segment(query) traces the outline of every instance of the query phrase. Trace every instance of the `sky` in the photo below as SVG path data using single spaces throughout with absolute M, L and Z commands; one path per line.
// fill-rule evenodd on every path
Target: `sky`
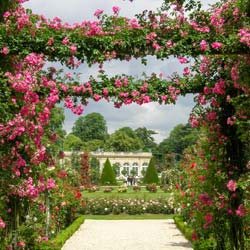
M 145 104 L 141 106 L 134 104 L 123 107 L 119 109 L 114 108 L 112 103 L 108 103 L 104 101 L 96 102 L 90 100 L 89 104 L 85 109 L 83 115 L 94 112 L 98 112 L 102 114 L 107 123 L 108 132 L 112 133 L 119 128 L 128 126 L 134 129 L 142 127 L 156 131 L 155 140 L 158 143 L 167 137 L 172 129 L 180 123 L 184 124 L 188 122 L 189 115 L 194 105 L 193 99 L 194 95 L 188 95 L 185 97 L 179 97 L 176 105 L 160 105 L 156 103 Z M 93 14 L 96 9 L 101 9 L 108 14 L 112 14 L 112 6 L 120 6 L 120 15 L 132 18 L 135 14 L 140 13 L 144 10 L 155 10 L 161 6 L 162 0 L 135 0 L 132 2 L 126 0 L 39 0 L 31 0 L 24 4 L 24 7 L 32 9 L 34 13 L 45 15 L 48 19 L 56 16 L 60 17 L 64 22 L 68 22 L 72 24 L 75 22 L 80 22 L 84 20 L 95 20 Z M 129 62 L 112 61 L 104 64 L 104 69 L 110 76 L 124 73 L 139 77 L 144 71 L 148 76 L 153 72 L 157 74 L 163 73 L 163 76 L 166 77 L 174 72 L 182 72 L 179 64 L 175 58 L 171 58 L 163 61 L 158 61 L 153 57 L 148 57 L 148 62 L 147 66 L 141 65 L 140 60 L 133 59 Z M 90 68 L 86 65 L 82 65 L 77 70 L 81 75 L 82 81 L 87 81 L 90 75 L 96 76 L 98 67 L 94 65 Z M 64 128 L 69 134 L 76 120 L 80 116 L 74 115 L 70 110 L 65 110 L 65 119 Z M 205 6 L 215 1 L 213 0 L 202 0 Z

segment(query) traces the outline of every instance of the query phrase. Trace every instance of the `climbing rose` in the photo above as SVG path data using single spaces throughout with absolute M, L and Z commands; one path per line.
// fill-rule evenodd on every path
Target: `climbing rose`
M 25 243 L 23 242 L 18 242 L 17 245 L 21 247 L 24 247 L 25 245 Z
M 120 12 L 120 7 L 116 6 L 113 6 L 112 9 L 114 14 L 118 14 L 119 10 Z
M 48 190 L 51 190 L 55 188 L 55 180 L 51 178 L 50 177 L 47 181 L 47 186 Z
M 207 49 L 207 42 L 204 40 L 203 39 L 200 43 L 200 48 L 203 52 L 204 51 Z
M 6 225 L 0 216 L 0 228 L 3 228 L 1 229 L 5 228 Z
M 212 48 L 215 49 L 220 49 L 222 47 L 222 43 L 218 42 L 213 42 L 211 45 Z
M 240 217 L 245 216 L 246 212 L 246 210 L 243 205 L 244 204 L 240 204 L 238 207 L 238 209 L 236 211 L 236 215 L 240 216 L 242 216 Z
M 100 17 L 103 13 L 104 11 L 100 9 L 97 9 L 94 14 L 94 16 L 96 16 L 97 18 L 101 18 Z
M 7 47 L 3 47 L 2 52 L 5 56 L 6 55 L 10 52 L 9 51 Z
M 237 183 L 233 180 L 229 180 L 229 183 L 228 181 L 227 186 L 228 190 L 234 192 L 235 191 L 237 187 Z

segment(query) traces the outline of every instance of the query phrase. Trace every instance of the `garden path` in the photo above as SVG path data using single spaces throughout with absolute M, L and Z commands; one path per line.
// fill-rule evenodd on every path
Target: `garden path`
M 62 249 L 63 250 L 188 250 L 192 249 L 192 245 L 187 241 L 176 227 L 175 222 L 171 219 L 167 219 L 165 220 L 85 220 L 84 224 L 82 224 L 78 231 L 66 242 Z

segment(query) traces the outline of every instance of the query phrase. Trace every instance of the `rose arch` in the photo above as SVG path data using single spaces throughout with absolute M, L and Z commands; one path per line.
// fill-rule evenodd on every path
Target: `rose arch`
M 212 237 L 216 240 L 216 249 L 244 249 L 244 232 L 247 228 L 249 205 L 249 140 L 249 84 L 250 10 L 246 0 L 232 0 L 218 3 L 211 10 L 205 11 L 200 8 L 200 4 L 193 1 L 164 1 L 161 9 L 156 12 L 146 12 L 133 19 L 119 17 L 119 7 L 113 7 L 113 16 L 107 16 L 100 10 L 95 13 L 97 21 L 86 21 L 72 25 L 65 24 L 58 18 L 49 20 L 23 8 L 20 4 L 25 1 L 17 1 L 7 1 L 2 7 L 3 19 L 0 25 L 1 70 L 0 107 L 0 130 L 1 196 L 5 201 L 3 207 L 6 211 L 0 219 L 0 229 L 7 227 L 17 233 L 24 221 L 23 217 L 32 207 L 34 200 L 40 196 L 44 196 L 45 201 L 39 205 L 42 211 L 46 210 L 47 198 L 56 186 L 55 178 L 51 176 L 48 167 L 53 165 L 55 160 L 52 156 L 50 146 L 56 139 L 56 134 L 49 126 L 51 112 L 57 103 L 63 100 L 65 107 L 71 109 L 76 114 L 81 114 L 89 98 L 96 100 L 105 99 L 114 103 L 115 107 L 132 103 L 142 104 L 154 101 L 165 104 L 174 103 L 179 95 L 190 93 L 196 93 L 196 105 L 190 117 L 191 124 L 196 127 L 201 126 L 204 130 L 204 137 L 191 156 L 187 157 L 188 181 L 193 180 L 196 186 L 190 185 L 186 194 L 193 197 L 192 215 L 196 229 L 193 233 L 193 240 Z M 152 55 L 162 60 L 174 55 L 182 65 L 194 60 L 193 66 L 184 68 L 183 75 L 174 74 L 166 80 L 154 74 L 137 79 L 127 75 L 108 77 L 102 69 L 103 62 L 110 60 L 128 60 L 133 57 L 142 59 L 143 64 L 147 55 Z M 100 77 L 96 79 L 90 77 L 89 81 L 82 83 L 76 78 L 65 75 L 53 68 L 44 71 L 45 61 L 58 61 L 70 68 L 75 68 L 83 63 L 100 65 Z M 57 177 L 62 178 L 66 174 L 59 171 Z

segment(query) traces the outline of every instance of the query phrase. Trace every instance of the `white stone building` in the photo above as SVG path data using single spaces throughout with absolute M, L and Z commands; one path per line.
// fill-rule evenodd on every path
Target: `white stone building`
M 90 157 L 93 156 L 97 158 L 100 162 L 100 171 L 102 171 L 105 162 L 107 158 L 110 160 L 111 164 L 112 165 L 116 164 L 119 168 L 118 171 L 118 175 L 120 178 L 124 177 L 122 173 L 126 171 L 129 175 L 130 174 L 132 169 L 133 171 L 137 177 L 142 177 L 142 172 L 146 170 L 152 157 L 152 153 L 148 152 L 90 152 Z M 71 156 L 72 152 L 64 152 L 65 154 L 65 159 L 69 159 Z M 80 155 L 84 152 L 79 152 Z

